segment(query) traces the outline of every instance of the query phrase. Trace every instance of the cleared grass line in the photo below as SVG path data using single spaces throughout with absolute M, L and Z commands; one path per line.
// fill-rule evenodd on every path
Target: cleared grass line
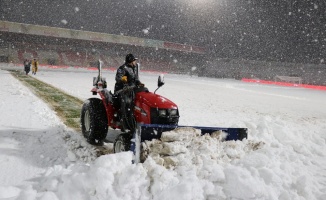
M 10 72 L 14 77 L 20 81 L 26 86 L 31 89 L 33 93 L 44 101 L 54 110 L 61 119 L 66 126 L 71 128 L 81 133 L 80 124 L 80 113 L 83 103 L 83 101 L 79 99 L 64 92 L 63 91 L 37 79 L 36 79 L 29 75 L 25 75 L 22 71 L 16 70 L 10 70 Z

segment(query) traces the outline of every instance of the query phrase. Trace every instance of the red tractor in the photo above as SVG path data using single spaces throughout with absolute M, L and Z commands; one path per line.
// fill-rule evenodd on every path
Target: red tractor
M 121 130 L 121 134 L 115 139 L 114 146 L 114 151 L 117 152 L 128 150 L 130 149 L 131 139 L 139 124 L 178 125 L 179 117 L 179 113 L 177 105 L 168 99 L 155 93 L 157 89 L 164 85 L 163 75 L 160 75 L 158 79 L 158 88 L 153 92 L 149 92 L 147 88 L 143 87 L 135 87 L 125 86 L 125 88 L 113 94 L 106 89 L 107 84 L 101 73 L 101 62 L 99 62 L 99 71 L 98 76 L 93 78 L 93 84 L 94 88 L 90 91 L 95 95 L 99 94 L 100 98 L 91 98 L 86 100 L 83 105 L 81 112 L 81 125 L 82 133 L 89 143 L 97 145 L 102 145 L 107 136 L 108 130 L 111 129 L 117 129 Z M 119 100 L 118 95 L 122 95 Z M 117 111 L 119 107 L 121 110 Z
M 179 127 L 186 127 L 178 125 L 179 119 L 179 113 L 177 105 L 168 99 L 155 93 L 164 83 L 163 75 L 159 76 L 158 81 L 158 88 L 153 92 L 149 92 L 147 88 L 143 87 L 134 87 L 126 86 L 121 90 L 113 94 L 106 89 L 106 81 L 101 74 L 101 62 L 99 62 L 99 72 L 98 76 L 93 78 L 93 89 L 90 91 L 95 95 L 99 94 L 100 98 L 90 98 L 84 102 L 81 112 L 81 125 L 82 133 L 89 143 L 100 146 L 107 137 L 108 130 L 114 141 L 114 152 L 128 151 L 129 150 L 133 151 L 135 156 L 135 162 L 140 162 L 141 142 L 154 139 L 160 139 L 163 132 L 169 131 Z M 211 134 L 217 131 L 226 133 L 226 140 L 242 140 L 247 138 L 247 128 L 234 128 L 212 127 L 193 126 L 193 128 L 199 129 L 202 135 Z M 108 129 L 113 130 L 118 130 L 118 136 Z M 121 95 L 119 100 L 118 95 Z

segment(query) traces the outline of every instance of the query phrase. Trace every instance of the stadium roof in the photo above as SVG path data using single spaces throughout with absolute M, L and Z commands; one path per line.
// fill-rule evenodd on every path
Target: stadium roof
M 201 54 L 205 54 L 205 48 L 196 46 L 170 42 L 157 40 L 139 38 L 126 36 L 95 32 L 77 30 L 61 28 L 45 26 L 36 25 L 20 23 L 5 21 L 0 21 L 0 32 L 18 33 L 22 34 L 43 36 L 60 38 L 75 39 L 93 41 L 111 43 L 131 45 L 137 46 L 148 47 L 173 50 Z

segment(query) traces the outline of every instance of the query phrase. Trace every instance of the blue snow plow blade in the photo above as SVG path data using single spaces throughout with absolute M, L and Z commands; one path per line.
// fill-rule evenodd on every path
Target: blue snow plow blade
M 201 130 L 201 134 L 203 135 L 208 133 L 209 134 L 210 134 L 216 131 L 223 131 L 227 133 L 226 141 L 233 140 L 242 140 L 247 137 L 247 128 L 231 128 L 211 127 L 191 126 L 183 126 L 169 125 L 149 124 L 143 124 L 138 126 L 137 132 L 140 132 L 141 140 L 141 142 L 146 141 L 144 140 L 160 139 L 163 132 L 170 131 L 180 127 L 190 127 Z
M 212 127 L 190 126 L 165 125 L 153 124 L 139 124 L 138 127 L 135 132 L 134 132 L 130 150 L 134 152 L 135 156 L 136 156 L 134 161 L 137 163 L 139 162 L 139 156 L 136 152 L 140 152 L 140 145 L 136 145 L 147 140 L 160 139 L 163 132 L 170 131 L 180 127 L 189 127 L 197 129 L 201 131 L 201 135 L 210 134 L 211 134 L 216 131 L 222 131 L 226 133 L 227 133 L 226 140 L 225 138 L 226 141 L 235 140 L 241 140 L 246 139 L 248 134 L 247 132 L 247 128 L 234 128 Z

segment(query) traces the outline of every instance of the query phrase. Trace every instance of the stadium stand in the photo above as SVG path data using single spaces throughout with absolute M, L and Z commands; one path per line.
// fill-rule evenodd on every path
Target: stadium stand
M 216 58 L 216 56 L 211 54 L 201 47 L 174 43 L 165 41 L 152 40 L 116 35 L 75 30 L 9 22 L 0 20 L 0 62 L 20 64 L 26 59 L 38 58 L 40 65 L 59 66 L 87 68 L 96 66 L 96 60 L 101 59 L 104 63 L 104 68 L 116 68 L 123 63 L 125 54 L 132 52 L 139 57 L 143 69 L 147 70 L 186 74 L 219 78 L 230 78 L 240 80 L 244 78 L 265 80 L 270 81 L 275 81 L 275 78 L 294 77 L 300 77 L 302 84 L 326 85 L 326 64 L 307 64 L 272 62 L 235 59 Z

